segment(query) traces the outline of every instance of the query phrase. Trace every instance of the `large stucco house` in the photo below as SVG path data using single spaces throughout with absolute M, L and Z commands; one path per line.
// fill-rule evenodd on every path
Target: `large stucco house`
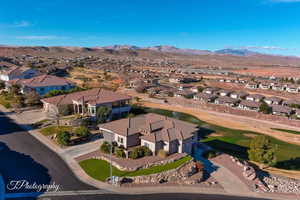
M 71 82 L 68 80 L 60 77 L 49 75 L 42 75 L 27 79 L 17 79 L 11 80 L 6 83 L 8 89 L 11 85 L 19 85 L 21 88 L 21 93 L 25 93 L 32 90 L 36 91 L 40 96 L 44 96 L 45 95 L 51 91 L 56 90 L 62 90 L 66 91 L 72 89 L 75 85 Z
M 89 90 L 71 93 L 42 99 L 43 107 L 45 112 L 56 112 L 59 110 L 59 106 L 66 105 L 72 105 L 75 114 L 86 115 L 95 118 L 96 116 L 97 108 L 101 106 L 105 106 L 111 109 L 111 115 L 109 118 L 119 117 L 129 113 L 131 107 L 130 105 L 131 97 L 126 95 L 107 90 L 99 88 L 95 88 Z
M 192 147 L 193 143 L 197 141 L 198 132 L 199 130 L 197 125 L 172 118 L 156 114 L 150 113 L 148 114 L 141 115 L 131 118 L 127 118 L 114 121 L 99 125 L 99 128 L 103 134 L 105 140 L 109 141 L 111 140 L 117 142 L 118 145 L 123 145 L 127 150 L 129 147 L 142 146 L 147 146 L 155 155 L 160 149 L 164 150 L 170 154 L 175 153 L 185 153 L 192 154 Z
M 34 69 L 28 68 L 26 67 L 12 66 L 8 68 L 1 67 L 3 68 L 0 68 L 0 80 L 4 81 L 8 81 L 18 79 L 26 79 L 31 78 L 35 76 L 39 75 L 39 72 Z

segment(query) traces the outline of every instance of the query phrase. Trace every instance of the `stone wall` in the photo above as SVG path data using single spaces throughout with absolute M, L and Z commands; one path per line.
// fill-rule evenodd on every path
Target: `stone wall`
M 135 171 L 139 169 L 143 169 L 155 166 L 167 164 L 178 160 L 182 158 L 183 157 L 173 157 L 175 158 L 161 160 L 161 161 L 145 163 L 144 165 L 140 166 L 136 166 L 132 167 L 121 165 L 116 161 L 113 158 L 112 161 L 112 165 L 118 169 L 124 171 Z M 99 155 L 91 158 L 95 159 L 104 160 L 108 162 L 110 162 L 110 158 L 109 155 Z
M 195 166 L 195 162 L 191 160 L 191 161 L 187 162 L 175 169 L 174 169 L 160 173 L 142 176 L 138 176 L 134 177 L 126 178 L 126 180 L 130 179 L 132 184 L 147 184 L 151 183 L 152 184 L 162 183 L 169 182 L 167 183 L 184 184 L 195 184 L 200 183 L 203 179 L 203 172 L 198 172 L 202 174 L 201 175 L 194 178 L 190 178 L 197 173 L 197 170 Z

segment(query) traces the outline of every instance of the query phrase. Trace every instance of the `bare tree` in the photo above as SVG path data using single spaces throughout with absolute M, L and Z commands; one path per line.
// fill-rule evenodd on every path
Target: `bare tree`
M 47 118 L 49 118 L 51 120 L 56 121 L 57 126 L 59 126 L 60 125 L 60 121 L 61 115 L 59 111 L 59 108 L 55 106 L 52 106 L 47 113 Z

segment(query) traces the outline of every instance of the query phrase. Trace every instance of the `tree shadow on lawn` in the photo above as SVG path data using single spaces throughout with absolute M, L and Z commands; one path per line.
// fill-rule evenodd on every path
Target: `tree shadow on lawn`
M 300 170 L 300 157 L 296 157 L 298 158 L 294 158 L 287 160 L 277 162 L 275 166 L 277 168 L 289 170 Z
M 22 187 L 18 189 L 13 187 L 15 183 L 11 181 L 27 181 L 30 185 L 35 183 L 39 185 L 44 184 L 49 185 L 51 181 L 51 178 L 48 172 L 47 168 L 33 160 L 31 156 L 26 155 L 12 150 L 4 143 L 0 141 L 0 159 L 1 157 L 0 171 L 4 179 L 7 194 L 8 193 L 17 193 L 40 192 L 35 189 L 26 189 Z M 41 193 L 45 192 L 45 190 L 42 190 Z M 39 194 L 36 195 L 39 196 Z
M 209 146 L 218 151 L 220 151 L 227 154 L 234 156 L 241 159 L 248 159 L 248 151 L 247 153 L 248 148 L 235 144 L 229 143 L 218 139 L 214 139 L 203 143 Z

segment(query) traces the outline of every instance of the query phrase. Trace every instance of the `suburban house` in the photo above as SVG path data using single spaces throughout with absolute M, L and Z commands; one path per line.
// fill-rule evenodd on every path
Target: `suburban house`
M 214 103 L 217 104 L 222 104 L 224 105 L 233 107 L 237 105 L 239 101 L 238 99 L 231 98 L 227 96 L 222 96 L 224 97 L 219 97 L 216 99 L 215 99 Z
M 297 109 L 295 113 L 297 118 L 300 118 L 300 109 Z
M 90 116 L 95 118 L 96 116 L 97 108 L 101 106 L 105 106 L 111 109 L 111 116 L 108 118 L 116 118 L 129 113 L 131 107 L 129 104 L 131 97 L 126 95 L 120 94 L 112 91 L 106 90 L 99 88 L 95 88 L 89 90 L 71 93 L 42 99 L 44 111 L 49 113 L 58 111 L 60 106 L 65 105 L 73 105 L 74 113 L 84 115 Z
M 257 89 L 258 87 L 258 83 L 254 82 L 251 82 L 247 83 L 245 87 L 249 89 Z
M 188 98 L 192 98 L 194 94 L 192 91 L 188 90 L 179 90 L 174 93 L 174 97 L 181 97 Z
M 186 84 L 181 84 L 178 86 L 178 90 L 184 91 L 183 90 L 191 89 L 193 86 L 194 85 Z
M 238 99 L 245 99 L 248 94 L 248 93 L 242 91 L 238 91 L 236 92 L 232 92 L 230 95 L 231 98 Z
M 194 86 L 191 88 L 190 89 L 193 93 L 197 93 L 198 91 L 198 87 L 196 86 Z
M 286 87 L 284 85 L 277 83 L 273 85 L 272 86 L 272 90 L 279 91 L 284 91 Z
M 271 87 L 270 83 L 266 82 L 263 82 L 259 84 L 259 88 L 262 89 L 271 89 Z
M 1 68 L 0 71 L 0 80 L 4 81 L 8 81 L 18 79 L 28 79 L 38 75 L 39 73 L 39 72 L 35 70 L 30 68 L 17 66 L 12 66 L 14 67 L 5 68 Z
M 218 94 L 221 96 L 227 96 L 232 92 L 227 90 L 222 89 L 218 91 Z
M 220 89 L 218 88 L 206 88 L 201 92 L 208 94 L 214 94 Z
M 294 107 L 298 107 L 299 106 L 300 108 L 300 101 L 295 99 L 290 99 L 285 101 L 284 102 L 283 100 L 282 105 L 287 106 Z
M 246 100 L 251 101 L 259 102 L 265 97 L 263 95 L 257 94 L 251 94 L 247 96 L 246 99 Z
M 203 93 L 197 93 L 199 94 L 195 94 L 193 98 L 194 100 L 206 102 L 214 102 L 214 101 L 217 97 L 216 95 Z
M 286 91 L 292 93 L 298 93 L 298 86 L 296 85 L 289 85 L 286 87 Z
M 259 108 L 261 104 L 261 102 L 257 102 L 253 101 L 242 100 L 239 104 L 239 106 L 238 107 L 244 110 L 246 110 L 259 111 Z
M 44 96 L 45 95 L 51 91 L 56 90 L 62 90 L 66 91 L 71 89 L 75 86 L 74 85 L 73 83 L 63 78 L 55 76 L 49 75 L 42 75 L 27 79 L 16 79 L 8 81 L 6 85 L 8 89 L 11 85 L 19 85 L 21 88 L 21 93 L 25 93 L 29 91 L 36 91 L 40 96 Z
M 279 115 L 288 116 L 292 114 L 293 110 L 292 108 L 286 106 L 278 105 L 272 105 L 272 113 L 275 115 Z
M 264 99 L 264 103 L 265 101 L 268 105 L 272 105 L 272 104 L 276 105 L 280 105 L 283 100 L 284 99 L 282 99 L 278 97 L 272 96 L 274 97 L 267 97 Z
M 172 118 L 152 113 L 141 115 L 131 118 L 127 118 L 114 121 L 99 125 L 99 129 L 103 134 L 105 141 L 114 141 L 120 146 L 122 146 L 126 149 L 137 146 L 145 146 L 149 148 L 155 155 L 159 150 L 163 150 L 170 154 L 175 153 L 185 153 L 192 154 L 192 147 L 193 143 L 197 141 L 197 138 L 199 130 L 197 125 Z

